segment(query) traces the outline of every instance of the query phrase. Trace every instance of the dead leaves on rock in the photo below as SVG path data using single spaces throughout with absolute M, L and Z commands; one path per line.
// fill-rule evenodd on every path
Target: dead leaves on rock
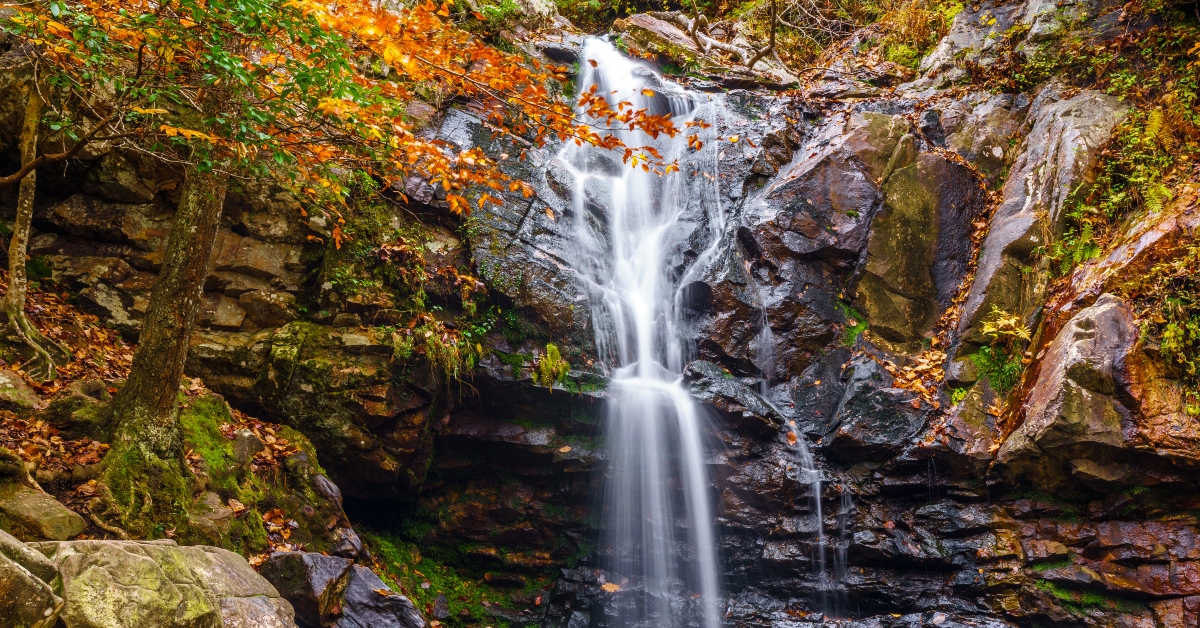
M 251 464 L 251 470 L 256 471 L 275 467 L 292 455 L 298 453 L 299 449 L 285 437 L 278 435 L 281 428 L 278 424 L 269 423 L 249 416 L 235 409 L 230 409 L 235 422 L 221 425 L 220 430 L 226 439 L 235 440 L 238 433 L 245 429 L 253 433 L 264 445 L 263 449 L 256 453 Z
M 52 395 L 73 381 L 81 379 L 97 379 L 113 382 L 127 377 L 132 363 L 133 348 L 122 339 L 117 331 L 102 325 L 97 316 L 82 312 L 67 302 L 68 294 L 34 289 L 29 291 L 25 310 L 31 322 L 45 336 L 70 349 L 73 358 L 71 362 L 58 368 L 58 379 L 44 383 L 36 382 L 26 377 L 27 382 L 44 396 Z M 0 271 L 0 290 L 7 290 L 7 271 Z M 0 360 L 0 364 L 21 373 L 21 364 L 4 365 Z
M 870 357 L 881 365 L 894 379 L 893 387 L 916 392 L 920 396 L 913 400 L 913 407 L 918 408 L 922 399 L 936 410 L 941 404 L 937 397 L 938 388 L 945 376 L 943 367 L 947 357 L 945 352 L 936 348 L 930 348 L 915 357 L 911 365 L 898 366 L 890 360 L 884 360 L 872 355 Z
M 6 447 L 28 462 L 35 462 L 40 470 L 54 474 L 71 471 L 75 466 L 86 466 L 98 463 L 110 446 L 88 438 L 69 440 L 61 438 L 59 430 L 40 420 L 20 418 L 10 411 L 0 411 L 0 447 Z
M 289 542 L 293 530 L 297 529 L 300 525 L 294 520 L 286 518 L 282 509 L 276 508 L 263 513 L 262 518 L 263 524 L 266 531 L 271 552 L 294 551 L 299 551 L 303 549 L 303 545 Z

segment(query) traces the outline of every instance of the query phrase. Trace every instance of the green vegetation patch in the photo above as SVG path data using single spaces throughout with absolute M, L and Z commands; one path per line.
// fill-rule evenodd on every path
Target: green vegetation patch
M 376 557 L 376 565 L 383 578 L 393 589 L 406 595 L 426 614 L 431 614 L 443 595 L 449 616 L 442 624 L 454 628 L 482 625 L 504 628 L 537 624 L 531 616 L 530 622 L 514 622 L 496 613 L 506 611 L 514 613 L 520 609 L 538 607 L 544 600 L 539 596 L 553 584 L 549 579 L 529 578 L 525 586 L 516 588 L 502 588 L 490 586 L 486 577 L 473 577 L 467 573 L 422 552 L 417 544 L 408 542 L 390 533 L 361 528 L 359 532 Z
M 1096 609 L 1109 610 L 1127 613 L 1140 613 L 1146 610 L 1144 604 L 1136 601 L 1089 590 L 1082 590 L 1067 588 L 1044 579 L 1040 579 L 1035 582 L 1035 587 L 1053 596 L 1065 609 L 1078 616 L 1086 616 L 1088 610 Z
M 839 301 L 838 305 L 842 311 L 846 319 L 841 342 L 843 346 L 851 347 L 855 345 L 860 335 L 868 329 L 868 324 L 865 316 L 853 309 L 850 305 Z

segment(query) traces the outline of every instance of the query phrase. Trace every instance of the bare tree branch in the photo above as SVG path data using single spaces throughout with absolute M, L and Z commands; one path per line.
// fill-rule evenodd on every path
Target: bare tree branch
M 752 71 L 756 63 L 768 54 L 774 52 L 776 40 L 777 20 L 777 11 L 776 0 L 771 0 L 770 6 L 769 35 L 768 45 L 757 51 L 747 64 L 747 68 Z
M 94 139 L 97 133 L 103 128 L 107 127 L 112 120 L 118 116 L 118 112 L 114 112 L 102 120 L 90 131 L 78 140 L 74 146 L 65 152 L 52 154 L 44 154 L 22 166 L 17 172 L 5 177 L 0 177 L 0 186 L 6 186 L 18 182 L 31 172 L 44 165 L 65 161 L 72 158 Z

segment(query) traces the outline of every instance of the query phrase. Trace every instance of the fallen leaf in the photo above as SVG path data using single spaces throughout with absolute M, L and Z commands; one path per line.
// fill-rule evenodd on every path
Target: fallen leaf
M 564 446 L 562 447 L 557 450 L 561 453 L 565 453 L 564 454 L 569 452 L 573 449 L 569 446 Z
M 613 593 L 621 589 L 621 586 L 615 583 L 606 583 L 601 585 L 601 589 L 606 592 Z

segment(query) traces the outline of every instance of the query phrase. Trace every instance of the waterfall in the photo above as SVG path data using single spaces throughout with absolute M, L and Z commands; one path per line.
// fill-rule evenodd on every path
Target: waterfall
M 606 128 L 630 147 L 654 145 L 667 163 L 678 160 L 682 172 L 661 176 L 621 163 L 621 153 L 567 143 L 556 159 L 574 178 L 572 219 L 577 253 L 570 262 L 586 288 L 591 303 L 596 349 L 602 366 L 611 376 L 605 431 L 609 463 L 605 478 L 600 553 L 602 565 L 625 593 L 638 599 L 617 600 L 618 616 L 604 620 L 618 626 L 720 626 L 721 612 L 716 533 L 705 459 L 704 416 L 684 388 L 681 373 L 690 355 L 682 336 L 681 289 L 717 253 L 724 226 L 717 181 L 719 96 L 689 92 L 667 81 L 644 64 L 625 58 L 606 41 L 592 38 L 586 41 L 578 80 L 581 91 L 596 86 L 615 109 L 622 100 L 655 115 L 670 112 L 681 132 L 676 138 L 652 140 L 641 132 Z M 699 132 L 705 147 L 695 150 L 688 146 L 687 135 Z M 712 129 L 685 129 L 687 121 L 705 120 Z M 698 255 L 683 255 L 684 248 L 700 243 Z

